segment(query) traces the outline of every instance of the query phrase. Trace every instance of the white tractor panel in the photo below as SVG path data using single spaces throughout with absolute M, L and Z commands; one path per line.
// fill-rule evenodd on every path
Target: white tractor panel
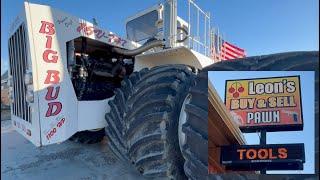
M 138 71 L 146 67 L 150 68 L 161 65 L 168 64 L 182 64 L 189 65 L 196 68 L 201 69 L 205 67 L 214 63 L 212 59 L 197 52 L 193 50 L 191 50 L 183 46 L 179 46 L 181 47 L 177 47 L 169 49 L 163 50 L 164 51 L 150 53 L 150 52 L 136 56 L 135 66 L 134 67 L 134 71 Z
M 106 125 L 105 114 L 109 112 L 110 112 L 110 107 L 108 104 L 109 101 L 113 99 L 113 98 L 114 97 L 103 100 L 97 101 L 79 101 L 78 106 L 78 131 L 81 131 L 91 129 L 104 128 Z
M 138 46 L 138 44 L 127 40 L 118 36 L 111 32 L 95 26 L 91 23 L 47 6 L 25 2 L 24 13 L 15 20 L 10 29 L 11 36 L 14 33 L 21 23 L 24 23 L 27 31 L 28 59 L 30 63 L 29 69 L 32 71 L 33 77 L 34 103 L 30 103 L 32 110 L 32 119 L 31 123 L 21 120 L 17 117 L 13 116 L 13 123 L 19 122 L 19 127 L 15 126 L 17 130 L 37 146 L 45 145 L 62 142 L 66 140 L 80 130 L 88 130 L 98 128 L 103 128 L 105 125 L 104 115 L 108 110 L 108 99 L 99 101 L 86 101 L 82 102 L 78 101 L 67 69 L 67 61 L 66 42 L 82 36 L 97 40 L 111 45 L 127 49 L 132 49 Z M 23 129 L 30 129 L 32 136 L 28 136 Z

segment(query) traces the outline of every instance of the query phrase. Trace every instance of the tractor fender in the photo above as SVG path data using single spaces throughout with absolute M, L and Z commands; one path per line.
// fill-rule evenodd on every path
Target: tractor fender
M 200 69 L 204 68 L 205 67 L 214 63 L 213 59 L 211 59 L 208 57 L 186 47 L 182 46 L 178 47 L 172 48 L 156 52 L 148 52 L 136 56 L 135 59 L 134 71 L 138 71 L 144 68 L 150 68 L 161 65 L 170 64 L 181 64 L 188 65 L 195 68 Z

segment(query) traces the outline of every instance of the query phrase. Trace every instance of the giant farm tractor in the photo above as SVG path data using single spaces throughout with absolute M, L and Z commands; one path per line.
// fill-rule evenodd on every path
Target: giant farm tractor
M 91 23 L 47 6 L 25 2 L 23 12 L 15 19 L 10 28 L 9 48 L 10 64 L 10 96 L 12 100 L 12 122 L 15 129 L 26 138 L 38 147 L 62 142 L 68 139 L 84 143 L 92 143 L 99 142 L 106 136 L 110 148 L 118 157 L 131 163 L 145 176 L 157 177 L 161 176 L 178 179 L 185 179 L 183 154 L 187 151 L 183 148 L 186 141 L 185 129 L 183 130 L 186 114 L 182 107 L 191 86 L 198 70 L 213 63 L 212 59 L 208 57 L 210 50 L 209 38 L 204 42 L 190 36 L 190 25 L 177 15 L 177 0 L 168 0 L 161 4 L 156 5 L 129 18 L 126 23 L 127 38 L 120 37 L 114 33 L 102 29 Z M 209 15 L 204 12 L 191 0 L 187 2 L 205 16 L 206 30 L 205 36 L 209 35 Z M 199 50 L 202 45 L 202 54 L 190 48 L 197 42 Z M 203 172 L 207 174 L 207 158 L 201 167 Z M 205 141 L 201 150 L 207 155 L 207 145 Z
M 177 0 L 167 0 L 162 3 L 141 12 L 126 21 L 126 39 L 91 23 L 47 6 L 25 2 L 23 12 L 15 19 L 10 28 L 10 37 L 8 42 L 10 63 L 9 72 L 12 124 L 16 130 L 36 146 L 43 146 L 62 142 L 68 139 L 84 143 L 100 142 L 106 135 L 108 145 L 115 155 L 133 165 L 143 176 L 156 177 L 165 177 L 173 179 L 203 179 L 208 173 L 208 100 L 206 79 L 200 83 L 195 79 L 202 79 L 206 76 L 205 72 L 198 75 L 198 71 L 215 62 L 209 56 L 211 49 L 209 34 L 210 30 L 210 18 L 192 0 L 188 0 L 189 10 L 191 5 L 205 17 L 204 33 L 206 38 L 201 40 L 193 33 L 189 14 L 188 22 L 177 16 Z M 224 127 L 220 122 L 219 127 L 230 129 L 224 143 L 245 143 L 237 126 L 229 120 Z M 217 103 L 212 106 L 218 110 L 223 107 L 223 103 Z M 215 168 L 223 173 L 223 168 L 217 164 Z M 219 121 L 213 121 L 210 125 L 213 125 Z M 222 117 L 220 112 L 215 115 Z

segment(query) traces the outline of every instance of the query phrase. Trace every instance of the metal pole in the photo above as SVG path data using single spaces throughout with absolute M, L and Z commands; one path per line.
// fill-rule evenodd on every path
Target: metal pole
M 212 40 L 213 42 L 212 37 L 211 33 L 213 33 L 211 31 L 213 30 L 209 30 L 209 43 L 208 41 L 209 45 L 209 52 L 208 52 L 210 57 L 212 58 L 212 50 L 211 52 L 212 45 Z
M 164 39 L 166 40 L 165 42 L 165 46 L 168 47 L 175 47 L 176 45 L 177 26 L 177 0 L 167 0 L 164 4 L 163 29 Z
M 261 130 L 260 133 L 260 145 L 266 145 L 266 130 Z
M 218 61 L 220 61 L 221 53 L 220 41 L 220 37 L 219 30 L 217 27 L 217 39 L 218 37 L 217 41 L 218 39 L 217 43 L 217 47 L 218 57 Z
M 220 46 L 218 46 L 222 48 L 220 49 L 221 55 L 221 60 L 220 58 L 221 61 L 224 60 L 224 53 L 223 40 L 223 34 L 221 31 L 219 38 Z
M 266 145 L 266 130 L 261 130 L 260 133 L 260 145 Z M 260 169 L 260 174 L 266 174 L 266 169 L 262 169 L 261 171 Z
M 192 46 L 190 40 L 192 40 L 191 27 L 190 22 L 191 24 L 190 15 L 190 0 L 188 0 L 188 26 L 189 40 L 189 48 L 192 49 Z
M 206 32 L 206 28 L 207 24 L 206 26 L 207 22 L 206 19 L 207 19 L 205 15 L 204 18 L 205 21 L 204 24 L 205 24 L 204 31 L 204 48 L 205 52 L 204 52 L 207 57 L 207 50 L 206 47 L 207 49 L 207 44 L 206 40 L 207 36 Z
M 200 22 L 199 17 L 199 8 L 197 11 L 197 39 L 200 43 L 201 42 L 200 39 L 201 41 L 199 34 L 199 20 Z M 199 49 L 200 45 L 201 44 L 197 43 L 197 50 L 199 53 Z
M 222 47 L 223 53 L 223 60 L 225 60 L 226 53 L 225 48 L 225 46 L 223 45 L 226 40 L 225 39 L 225 33 L 221 33 L 223 43 L 221 43 L 221 45 L 223 48 Z
M 208 24 L 209 28 L 208 26 L 209 35 L 210 37 L 211 33 L 210 35 L 211 31 L 210 23 L 211 19 L 210 12 L 208 12 L 208 22 L 209 20 Z M 211 49 L 209 48 L 210 53 L 211 51 Z
M 213 36 L 212 41 L 212 45 L 214 56 L 214 62 L 217 62 L 218 60 L 218 47 L 217 49 L 218 44 L 217 40 L 216 36 L 217 38 L 216 33 L 216 29 L 214 28 L 213 27 L 212 38 Z

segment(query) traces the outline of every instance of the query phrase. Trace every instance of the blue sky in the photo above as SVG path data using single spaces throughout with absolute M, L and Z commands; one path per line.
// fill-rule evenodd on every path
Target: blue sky
M 244 1 L 234 0 L 196 0 L 197 4 L 204 10 L 211 13 L 212 18 L 211 22 L 214 26 L 219 28 L 227 40 L 245 49 L 249 56 L 268 54 L 279 52 L 307 50 L 318 50 L 319 28 L 319 0 L 313 0 L 248 0 Z M 125 36 L 125 26 L 124 22 L 126 18 L 161 1 L 159 0 L 138 0 L 140 1 L 126 0 L 109 1 L 95 0 L 88 1 L 80 0 L 58 0 L 54 1 L 50 0 L 30 0 L 30 2 L 48 5 L 90 21 L 94 16 L 97 19 L 100 27 L 110 30 L 120 35 Z M 9 24 L 13 21 L 16 15 L 22 10 L 23 4 L 23 0 L 1 0 L 1 70 L 6 69 L 8 61 L 8 51 L 7 45 Z M 185 4 L 186 0 L 178 0 L 178 14 L 185 18 L 186 7 Z
M 302 104 L 303 114 L 304 127 L 303 131 L 298 131 L 268 132 L 267 135 L 267 144 L 305 143 L 305 152 L 306 162 L 304 165 L 304 171 L 268 171 L 268 173 L 282 173 L 313 174 L 314 172 L 315 155 L 314 134 L 315 123 L 314 110 L 314 72 L 312 71 L 256 71 L 248 71 L 244 72 L 234 71 L 223 71 L 211 72 L 211 70 L 208 74 L 210 80 L 214 86 L 223 101 L 224 101 L 225 89 L 225 80 L 240 79 L 244 79 L 266 77 L 285 76 L 296 75 L 300 75 Z M 259 144 L 259 133 L 246 133 L 244 134 L 248 144 Z

